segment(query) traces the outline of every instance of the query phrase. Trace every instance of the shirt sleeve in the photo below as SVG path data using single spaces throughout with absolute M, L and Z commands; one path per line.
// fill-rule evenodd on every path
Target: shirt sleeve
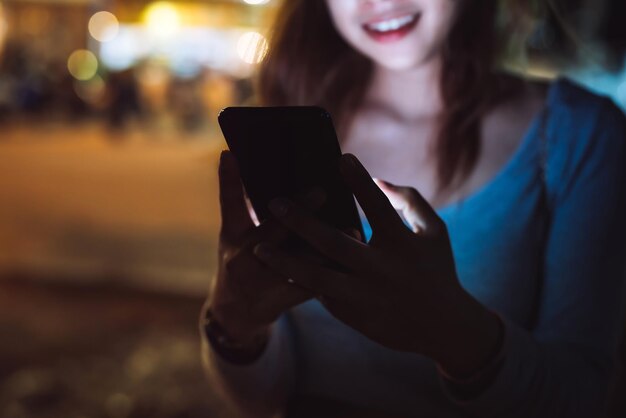
M 229 406 L 246 417 L 275 417 L 286 404 L 295 380 L 294 352 L 290 335 L 290 324 L 285 313 L 272 325 L 272 330 L 269 342 L 261 357 L 251 364 L 241 365 L 232 364 L 223 359 L 213 350 L 203 332 L 201 333 L 203 364 L 210 383 L 217 392 L 228 402 Z
M 457 398 L 443 384 L 448 396 L 471 414 L 483 417 L 598 417 L 603 415 L 609 391 L 615 358 L 621 335 L 626 258 L 626 122 L 623 113 L 606 98 L 597 107 L 572 118 L 572 110 L 557 110 L 547 131 L 548 136 L 546 184 L 550 220 L 546 238 L 542 287 L 539 297 L 537 322 L 529 331 L 505 318 L 505 356 L 500 369 L 488 388 L 478 396 L 468 401 Z M 580 117 L 592 121 L 587 126 L 580 126 Z

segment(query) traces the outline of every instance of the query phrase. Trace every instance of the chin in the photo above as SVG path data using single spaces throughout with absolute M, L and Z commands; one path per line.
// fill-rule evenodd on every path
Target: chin
M 400 55 L 395 55 L 393 56 L 380 57 L 382 56 L 375 57 L 371 56 L 369 57 L 375 65 L 388 70 L 397 71 L 406 71 L 415 70 L 427 64 L 429 60 L 420 57 L 410 56 L 408 54 Z

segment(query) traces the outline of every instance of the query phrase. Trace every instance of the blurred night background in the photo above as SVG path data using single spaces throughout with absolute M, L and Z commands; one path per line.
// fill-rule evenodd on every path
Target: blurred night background
M 215 119 L 220 108 L 254 102 L 252 87 L 255 70 L 267 50 L 267 39 L 278 0 L 191 0 L 183 1 L 111 0 L 0 0 L 0 418 L 231 417 L 231 413 L 219 402 L 201 374 L 196 320 L 214 271 L 219 218 L 216 177 L 217 157 L 225 146 Z M 552 78 L 565 73 L 594 90 L 609 95 L 626 110 L 626 70 L 624 66 L 626 7 L 624 0 L 565 0 L 553 3 L 547 16 L 536 22 L 525 59 L 510 65 L 534 77 Z

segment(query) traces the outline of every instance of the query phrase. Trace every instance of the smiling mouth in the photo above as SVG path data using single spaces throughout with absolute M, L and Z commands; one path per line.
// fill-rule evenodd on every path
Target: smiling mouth
M 362 25 L 363 29 L 370 37 L 379 42 L 388 42 L 398 40 L 404 37 L 416 27 L 421 15 L 419 12 L 414 14 L 409 14 L 386 19 L 382 19 L 366 23 Z

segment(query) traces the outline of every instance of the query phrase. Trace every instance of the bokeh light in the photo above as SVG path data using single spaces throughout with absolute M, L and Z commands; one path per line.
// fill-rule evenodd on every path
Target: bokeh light
M 67 67 L 71 75 L 78 80 L 84 81 L 92 78 L 96 75 L 98 68 L 98 61 L 95 55 L 90 51 L 81 49 L 73 52 L 68 59 Z
M 268 50 L 268 41 L 264 36 L 257 32 L 245 32 L 239 39 L 237 43 L 237 54 L 245 63 L 254 64 L 261 62 L 265 56 Z
M 156 2 L 147 7 L 144 13 L 144 19 L 149 31 L 154 35 L 161 37 L 167 37 L 172 35 L 177 32 L 180 26 L 180 16 L 176 7 L 168 2 Z
M 96 75 L 87 81 L 75 81 L 74 90 L 78 97 L 95 108 L 98 108 L 102 106 L 104 102 L 106 93 L 106 85 L 103 79 L 100 76 Z
M 108 42 L 114 39 L 117 35 L 119 31 L 119 22 L 115 15 L 106 11 L 101 11 L 94 14 L 90 19 L 88 25 L 89 32 L 93 38 L 100 42 Z
M 268 0 L 244 0 L 245 3 L 252 5 L 261 5 L 266 4 L 270 1 Z

